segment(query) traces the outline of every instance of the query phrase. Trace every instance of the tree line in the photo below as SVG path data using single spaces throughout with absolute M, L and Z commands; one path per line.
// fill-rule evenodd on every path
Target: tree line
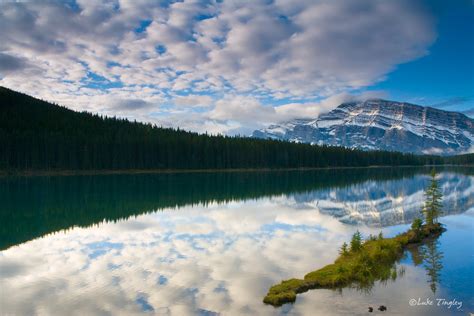
M 106 117 L 85 112 L 77 112 L 0 86 L 0 170 L 92 170 L 115 169 L 219 169 L 242 168 L 290 168 L 313 167 L 360 167 L 376 165 L 386 166 L 440 164 L 444 162 L 443 158 L 435 156 L 420 156 L 384 151 L 365 151 L 338 147 L 291 143 L 277 140 L 265 140 L 246 137 L 199 134 L 178 129 L 165 128 L 114 117 Z M 461 161 L 472 161 L 472 156 Z

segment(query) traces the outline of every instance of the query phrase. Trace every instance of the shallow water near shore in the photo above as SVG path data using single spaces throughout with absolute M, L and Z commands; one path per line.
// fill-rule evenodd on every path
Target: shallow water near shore
M 366 314 L 370 305 L 376 310 L 379 305 L 387 306 L 386 314 L 405 315 L 441 315 L 473 312 L 474 251 L 474 168 L 440 169 L 439 177 L 444 196 L 445 216 L 440 220 L 448 229 L 437 241 L 407 253 L 397 266 L 399 272 L 393 280 L 378 282 L 370 289 L 314 290 L 298 295 L 296 302 L 277 308 L 263 304 L 262 300 L 271 285 L 288 278 L 298 277 L 332 262 L 338 256 L 338 247 L 358 229 L 366 236 L 382 232 L 387 237 L 408 229 L 408 224 L 418 215 L 423 199 L 423 190 L 429 180 L 428 169 L 384 170 L 328 170 L 251 173 L 157 174 L 16 178 L 0 178 L 0 216 L 2 221 L 0 251 L 0 304 L 2 313 L 20 315 L 137 315 L 146 314 L 199 315 L 272 315 L 276 314 L 321 315 Z

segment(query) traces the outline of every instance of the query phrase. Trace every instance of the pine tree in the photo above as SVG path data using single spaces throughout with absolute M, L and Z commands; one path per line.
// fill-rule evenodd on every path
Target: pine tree
M 422 220 L 419 218 L 415 218 L 412 223 L 411 228 L 413 231 L 418 232 L 419 232 L 422 226 Z
M 422 237 L 422 228 L 423 222 L 421 218 L 415 218 L 412 223 L 411 227 L 411 231 L 415 234 L 416 238 L 419 239 Z
M 438 222 L 438 218 L 441 214 L 442 208 L 442 194 L 439 185 L 438 181 L 436 178 L 436 174 L 435 170 L 432 170 L 430 183 L 425 192 L 425 204 L 422 211 L 424 215 L 425 219 L 427 225 L 432 225 Z
M 358 251 L 361 249 L 362 243 L 362 238 L 361 233 L 357 230 L 353 235 L 351 241 L 351 251 Z
M 342 254 L 343 256 L 348 254 L 348 246 L 346 242 L 344 242 L 339 252 L 341 256 Z

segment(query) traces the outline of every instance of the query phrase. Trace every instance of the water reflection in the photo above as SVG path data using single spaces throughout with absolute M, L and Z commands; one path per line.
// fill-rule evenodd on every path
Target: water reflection
M 379 233 L 380 227 L 347 225 L 341 218 L 315 207 L 317 201 L 300 199 L 315 193 L 302 186 L 300 190 L 286 195 L 274 188 L 268 196 L 257 199 L 233 198 L 223 194 L 220 199 L 175 207 L 176 198 L 159 194 L 160 199 L 152 198 L 153 194 L 141 193 L 139 189 L 131 191 L 136 197 L 124 193 L 128 197 L 104 196 L 104 205 L 91 187 L 85 190 L 71 184 L 68 189 L 39 188 L 25 192 L 61 192 L 77 198 L 66 203 L 54 194 L 44 197 L 42 203 L 35 200 L 41 212 L 40 218 L 36 217 L 34 210 L 18 215 L 18 219 L 37 218 L 36 224 L 46 226 L 32 235 L 24 234 L 20 225 L 21 238 L 30 239 L 65 226 L 69 229 L 16 245 L 0 252 L 0 304 L 2 313 L 20 315 L 44 314 L 49 315 L 138 315 L 142 314 L 203 315 L 272 315 L 276 313 L 287 313 L 297 315 L 320 315 L 366 312 L 368 304 L 385 304 L 392 311 L 407 314 L 423 313 L 424 309 L 411 310 L 407 303 L 409 295 L 423 296 L 433 295 L 427 283 L 428 278 L 423 265 L 411 265 L 411 257 L 397 266 L 397 276 L 403 266 L 405 275 L 385 284 L 377 282 L 370 293 L 362 294 L 347 288 L 339 293 L 333 291 L 317 290 L 303 294 L 296 303 L 277 310 L 262 303 L 263 297 L 270 286 L 279 280 L 304 274 L 332 262 L 337 255 L 338 247 L 358 229 L 366 236 Z M 444 270 L 459 272 L 458 260 L 466 250 L 466 241 L 472 240 L 472 209 L 466 213 L 442 219 L 448 223 L 448 230 L 440 239 L 439 250 L 445 253 L 441 275 L 437 280 L 436 295 L 464 299 L 464 308 L 469 307 L 472 285 L 442 274 Z M 145 214 L 129 212 L 134 206 L 142 206 L 139 211 L 155 207 L 157 203 L 170 203 L 159 212 Z M 327 196 L 343 195 L 335 192 L 360 185 L 354 183 L 344 186 L 321 187 L 312 191 L 327 190 Z M 472 280 L 473 258 L 463 258 L 462 273 L 465 278 Z M 103 217 L 104 213 L 112 216 L 114 207 L 123 211 L 120 216 L 138 215 L 122 220 L 105 222 L 101 218 L 116 219 L 120 217 Z M 385 182 L 418 180 L 423 174 L 412 174 L 410 178 L 376 180 L 383 187 Z M 470 202 L 473 198 L 469 188 L 452 192 Z M 461 182 L 472 181 L 471 177 L 452 173 L 444 173 L 443 178 L 458 177 Z M 65 214 L 61 207 L 78 212 L 65 220 L 53 216 Z M 390 235 L 406 226 L 384 228 L 384 235 Z M 27 207 L 29 203 L 25 202 L 11 207 L 17 210 Z M 98 216 L 85 213 L 89 206 Z M 159 192 L 138 184 L 141 190 Z M 464 243 L 464 249 L 451 246 Z M 71 218 L 79 220 L 76 224 Z
M 413 247 L 409 247 L 408 250 L 411 256 L 414 266 L 423 266 L 425 269 L 428 277 L 427 281 L 433 294 L 436 294 L 437 287 L 440 281 L 440 273 L 443 268 L 442 262 L 444 255 L 442 251 L 440 251 L 440 242 L 436 239 L 430 239 L 423 243 L 422 245 L 418 245 Z
M 338 218 L 342 222 L 352 224 L 363 223 L 375 226 L 386 226 L 410 222 L 419 212 L 424 187 L 427 180 L 425 175 L 430 170 L 413 168 L 391 169 L 376 169 L 331 170 L 309 171 L 246 173 L 225 173 L 90 176 L 62 177 L 0 178 L 0 222 L 0 250 L 57 231 L 77 226 L 86 227 L 106 221 L 115 221 L 160 210 L 191 205 L 206 205 L 210 203 L 224 203 L 284 194 L 291 196 L 292 207 L 313 209 Z M 447 214 L 462 213 L 474 205 L 474 187 L 471 176 L 462 176 L 473 173 L 474 168 L 463 168 L 441 174 L 441 185 L 445 196 L 444 205 Z
M 412 222 L 414 218 L 421 216 L 422 202 L 424 198 L 424 189 L 427 183 L 427 177 L 418 175 L 412 178 L 395 179 L 388 181 L 367 181 L 346 187 L 326 190 L 319 190 L 295 195 L 295 200 L 302 206 L 318 209 L 322 213 L 337 217 L 340 221 L 350 224 L 358 224 L 362 223 L 373 226 L 389 226 Z M 468 177 L 453 173 L 441 173 L 439 178 L 444 197 L 443 201 L 444 215 L 450 215 L 464 212 L 474 206 L 474 185 L 472 177 Z
M 426 244 L 422 246 L 421 251 L 424 263 L 425 268 L 429 277 L 428 281 L 430 285 L 430 289 L 432 290 L 433 294 L 436 294 L 437 285 L 440 281 L 440 272 L 444 266 L 442 265 L 443 253 L 439 249 L 438 240 L 429 240 Z
M 2 253 L 2 272 L 5 266 L 13 267 L 8 274 L 2 276 L 2 293 L 16 293 L 0 303 L 4 310 L 26 315 L 36 313 L 40 307 L 47 314 L 63 314 L 72 309 L 81 315 L 88 314 L 116 313 L 140 314 L 143 304 L 138 304 L 137 299 L 152 306 L 156 313 L 170 313 L 178 315 L 194 315 L 198 310 L 238 314 L 273 314 L 273 309 L 266 308 L 261 301 L 266 290 L 273 281 L 296 271 L 303 273 L 319 262 L 327 263 L 333 259 L 334 253 L 325 249 L 334 243 L 339 243 L 352 232 L 330 216 L 319 216 L 307 210 L 296 210 L 285 206 L 286 198 L 279 197 L 257 201 L 231 202 L 225 205 L 211 204 L 206 207 L 185 207 L 176 212 L 169 210 L 116 223 L 105 223 L 99 227 L 71 229 L 65 234 L 56 234 L 14 247 Z M 39 306 L 31 306 L 22 302 L 36 301 Z
M 413 266 L 421 266 L 425 269 L 427 276 L 427 282 L 433 294 L 435 295 L 440 281 L 441 270 L 443 269 L 443 263 L 442 263 L 444 255 L 440 249 L 439 237 L 427 239 L 422 243 L 409 246 L 407 249 L 411 256 Z M 404 276 L 406 271 L 404 266 L 399 264 L 399 258 L 396 263 L 387 265 L 380 263 L 380 264 L 375 271 L 366 271 L 371 277 L 367 279 L 367 283 L 354 283 L 351 287 L 367 294 L 371 294 L 377 284 L 387 285 L 389 281 L 395 282 L 399 278 Z M 341 293 L 342 295 L 342 289 L 339 289 Z
M 474 213 L 472 209 L 465 214 L 442 218 L 448 229 L 438 240 L 429 240 L 426 244 L 411 248 L 405 257 L 395 265 L 397 273 L 390 278 L 374 284 L 368 288 L 353 287 L 336 290 L 315 290 L 298 295 L 296 304 L 282 306 L 286 314 L 298 315 L 366 315 L 368 306 L 376 308 L 382 304 L 388 307 L 388 314 L 399 315 L 463 315 L 473 310 L 474 306 L 473 291 L 474 269 L 474 258 L 466 253 L 473 253 L 474 234 L 472 230 L 474 222 L 473 217 Z M 384 230 L 393 234 L 406 230 L 409 225 L 401 225 Z M 410 300 L 416 300 L 420 305 L 410 305 Z M 423 302 L 431 302 L 431 305 L 424 305 Z

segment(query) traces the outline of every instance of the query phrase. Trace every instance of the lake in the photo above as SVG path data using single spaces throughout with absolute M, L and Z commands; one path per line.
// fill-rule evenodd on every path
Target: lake
M 277 308 L 263 304 L 262 300 L 271 285 L 292 277 L 301 278 L 307 273 L 333 262 L 342 243 L 359 229 L 365 237 L 382 232 L 387 237 L 406 230 L 413 219 L 418 216 L 424 199 L 423 191 L 429 180 L 429 170 L 425 168 L 370 168 L 363 169 L 263 172 L 33 177 L 0 177 L 0 314 L 9 315 L 273 315 L 323 315 L 366 314 L 369 306 L 387 305 L 389 315 L 431 315 L 464 314 L 474 311 L 474 168 L 439 169 L 439 180 L 444 196 L 444 214 L 440 220 L 448 229 L 440 238 L 408 251 L 397 264 L 398 274 L 393 279 L 362 289 L 314 290 L 298 295 L 296 302 Z

